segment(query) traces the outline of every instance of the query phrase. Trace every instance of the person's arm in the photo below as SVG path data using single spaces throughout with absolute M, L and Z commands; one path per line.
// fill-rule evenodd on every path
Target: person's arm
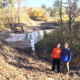
M 62 54 L 62 48 L 60 52 L 61 52 L 61 56 Z
M 68 62 L 72 61 L 71 60 L 71 50 L 69 50 L 68 58 Z
M 61 60 L 62 58 L 62 52 L 63 52 L 61 48 Z
M 55 50 L 55 49 L 53 49 L 52 54 L 52 59 L 54 54 Z

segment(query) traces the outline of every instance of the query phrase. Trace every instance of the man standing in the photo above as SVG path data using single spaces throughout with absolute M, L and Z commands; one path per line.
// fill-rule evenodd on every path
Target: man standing
M 57 65 L 57 70 L 59 74 L 60 72 L 60 58 L 62 51 L 60 48 L 60 44 L 58 44 L 56 48 L 53 49 L 52 55 L 53 61 L 52 72 L 52 74 L 55 68 L 56 63 Z
M 69 48 L 68 47 L 68 43 L 66 43 L 65 42 L 64 47 L 62 50 L 62 70 L 64 74 L 65 65 L 68 73 L 69 73 L 69 63 L 71 60 L 71 52 Z

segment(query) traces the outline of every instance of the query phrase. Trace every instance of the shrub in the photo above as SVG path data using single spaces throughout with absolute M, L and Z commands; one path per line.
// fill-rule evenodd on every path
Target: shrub
M 80 58 L 80 49 L 79 51 L 80 47 L 80 26 L 79 28 L 80 22 L 78 22 L 74 23 L 74 25 L 72 27 L 72 32 L 70 37 L 70 35 L 68 25 L 68 23 L 63 23 L 63 29 L 62 33 L 60 27 L 58 28 L 54 31 L 53 32 L 53 33 L 49 35 L 45 35 L 43 39 L 44 40 L 39 41 L 36 45 L 36 52 L 40 55 L 44 55 L 44 57 L 48 56 L 46 57 L 50 58 L 52 50 L 53 50 L 53 47 L 54 49 L 59 42 L 61 44 L 61 48 L 65 47 L 64 46 L 64 44 L 66 41 L 69 45 L 70 50 L 71 49 L 72 56 L 75 57 L 75 56 L 79 58 Z
M 54 47 L 55 48 L 58 43 L 61 43 L 63 46 L 64 43 L 63 38 L 61 34 L 61 30 L 59 29 L 55 29 L 57 30 L 53 31 L 53 33 L 49 34 L 50 35 L 45 34 L 43 40 L 41 40 L 37 43 L 36 43 L 35 47 L 36 45 L 36 51 L 39 55 L 43 55 L 45 57 L 51 58 L 51 54 Z
M 33 7 L 31 8 L 29 8 L 28 13 L 30 17 L 30 18 L 35 20 L 38 19 L 42 19 L 44 12 L 45 11 L 41 8 L 35 7 L 36 8 Z

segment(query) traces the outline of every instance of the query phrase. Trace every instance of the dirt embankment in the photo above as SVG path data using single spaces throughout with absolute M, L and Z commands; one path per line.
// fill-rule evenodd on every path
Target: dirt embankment
M 19 26 L 23 26 L 28 29 L 28 28 L 32 29 L 36 28 L 35 29 L 37 28 L 37 30 L 45 29 L 49 27 L 50 26 L 59 26 L 59 24 L 55 22 L 51 22 L 41 21 L 34 21 L 35 24 L 33 25 L 28 25 L 28 22 L 27 24 L 23 23 L 8 23 L 3 25 L 8 29 L 9 29 L 13 30 L 15 27 L 21 25 Z
M 25 49 L 25 51 L 20 51 L 13 48 L 6 44 L 5 42 L 1 41 L 0 42 L 0 80 L 80 80 L 80 76 L 79 72 L 76 76 L 69 75 L 69 76 L 61 74 L 57 74 L 55 70 L 55 72 L 53 75 L 51 72 L 51 66 L 52 66 L 50 62 L 42 60 L 43 59 L 39 59 L 35 54 L 35 56 L 31 56 L 28 51 L 28 54 Z M 75 68 L 73 71 L 71 68 L 70 73 L 76 72 Z

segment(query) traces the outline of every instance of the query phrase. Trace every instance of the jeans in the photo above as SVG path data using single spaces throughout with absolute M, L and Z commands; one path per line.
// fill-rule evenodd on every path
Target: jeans
M 57 65 L 57 70 L 59 74 L 60 70 L 60 57 L 59 59 L 55 58 L 53 58 L 53 62 L 52 71 L 56 70 L 55 69 L 55 65 Z

